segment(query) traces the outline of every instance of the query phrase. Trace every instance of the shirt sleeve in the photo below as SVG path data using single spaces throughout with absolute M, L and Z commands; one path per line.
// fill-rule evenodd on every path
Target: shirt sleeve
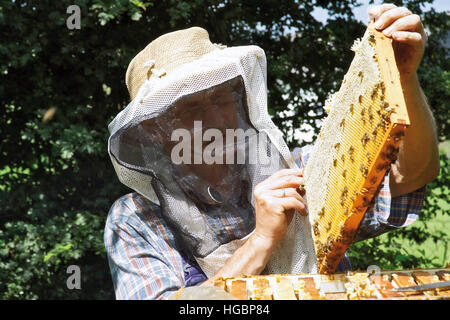
M 111 207 L 105 227 L 104 240 L 113 281 L 116 298 L 121 300 L 126 299 L 136 300 L 147 299 L 167 299 L 180 288 L 184 285 L 183 275 L 176 271 L 181 263 L 178 255 L 157 232 L 148 227 L 139 220 L 138 216 L 123 201 L 119 200 Z
M 391 196 L 389 185 L 389 172 L 383 180 L 383 186 L 378 194 L 375 198 L 373 207 L 369 208 L 366 212 L 361 222 L 355 238 L 355 242 L 374 237 L 395 229 L 407 227 L 417 220 L 423 207 L 426 185 L 413 192 L 396 197 Z M 297 164 L 301 168 L 307 163 L 312 147 L 310 144 L 302 148 L 295 148 L 292 153 Z
M 412 192 L 396 197 L 391 196 L 389 185 L 389 173 L 384 177 L 383 186 L 375 199 L 373 207 L 367 210 L 361 223 L 355 238 L 355 242 L 375 237 L 389 231 L 406 227 L 410 225 L 417 220 L 422 209 L 425 195 L 426 185 Z

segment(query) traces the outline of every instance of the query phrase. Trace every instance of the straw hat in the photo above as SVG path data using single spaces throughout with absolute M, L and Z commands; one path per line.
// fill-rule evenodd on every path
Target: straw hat
M 131 99 L 134 99 L 143 83 L 152 76 L 162 76 L 170 74 L 180 65 L 191 62 L 210 52 L 224 46 L 218 44 L 214 44 L 210 41 L 208 33 L 205 29 L 198 27 L 193 27 L 176 31 L 165 34 L 155 39 L 133 58 L 128 67 L 126 74 L 126 83 Z

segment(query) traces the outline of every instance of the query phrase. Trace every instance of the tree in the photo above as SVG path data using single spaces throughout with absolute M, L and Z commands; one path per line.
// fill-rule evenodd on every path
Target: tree
M 269 106 L 274 121 L 285 133 L 291 147 L 308 141 L 295 141 L 289 134 L 290 130 L 307 122 L 318 132 L 324 102 L 329 93 L 336 91 L 352 59 L 350 47 L 354 40 L 362 35 L 365 27 L 353 18 L 352 11 L 357 1 L 285 1 L 265 0 L 247 3 L 231 0 L 149 1 L 127 0 L 75 0 L 81 11 L 81 29 L 67 29 L 67 8 L 74 1 L 13 1 L 1 0 L 0 5 L 0 96 L 1 147 L 0 170 L 0 297 L 4 299 L 31 298 L 113 298 L 113 291 L 103 243 L 103 229 L 108 209 L 117 198 L 130 191 L 118 181 L 107 154 L 107 124 L 130 101 L 123 78 L 131 58 L 156 37 L 164 33 L 196 25 L 207 29 L 213 42 L 231 45 L 255 44 L 265 49 L 268 63 Z M 440 140 L 449 139 L 448 94 L 449 79 L 447 54 L 441 43 L 448 30 L 448 17 L 433 11 L 421 12 L 425 1 L 413 0 L 406 3 L 416 12 L 421 13 L 430 31 L 429 46 L 420 71 L 422 84 L 438 121 Z M 68 265 L 80 265 L 82 290 L 71 290 L 66 287 Z M 323 25 L 310 14 L 315 6 L 327 9 L 331 18 Z M 288 116 L 282 115 L 289 103 L 294 111 Z M 295 32 L 295 36 L 286 35 L 285 29 Z M 315 93 L 310 98 L 304 93 Z

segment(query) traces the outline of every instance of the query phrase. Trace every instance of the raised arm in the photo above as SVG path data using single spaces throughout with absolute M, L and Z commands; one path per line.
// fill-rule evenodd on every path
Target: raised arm
M 436 125 L 431 111 L 420 85 L 417 74 L 417 70 L 424 52 L 427 40 L 427 36 L 425 32 L 419 16 L 410 12 L 407 8 L 396 6 L 392 4 L 385 4 L 372 7 L 369 11 L 371 18 L 375 18 L 375 28 L 392 38 L 397 65 L 399 70 L 406 104 L 411 123 L 400 146 L 398 158 L 391 166 L 390 183 L 391 195 L 395 197 L 411 192 L 423 186 L 436 178 L 439 173 L 439 159 L 437 142 Z

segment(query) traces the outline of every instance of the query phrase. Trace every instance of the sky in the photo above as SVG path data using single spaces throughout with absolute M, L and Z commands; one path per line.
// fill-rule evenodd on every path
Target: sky
M 361 21 L 366 23 L 368 19 L 369 0 L 359 0 L 358 2 L 362 4 L 361 6 L 353 9 L 354 14 L 357 20 Z M 441 12 L 443 11 L 450 12 L 450 0 L 434 0 L 433 4 L 429 5 L 428 3 L 425 7 L 426 11 L 429 7 L 433 7 L 436 11 Z M 312 14 L 317 20 L 326 22 L 325 21 L 327 17 L 327 11 L 321 8 L 316 8 Z M 389 3 L 389 1 L 385 1 L 375 0 L 374 5 L 380 4 L 385 2 Z

